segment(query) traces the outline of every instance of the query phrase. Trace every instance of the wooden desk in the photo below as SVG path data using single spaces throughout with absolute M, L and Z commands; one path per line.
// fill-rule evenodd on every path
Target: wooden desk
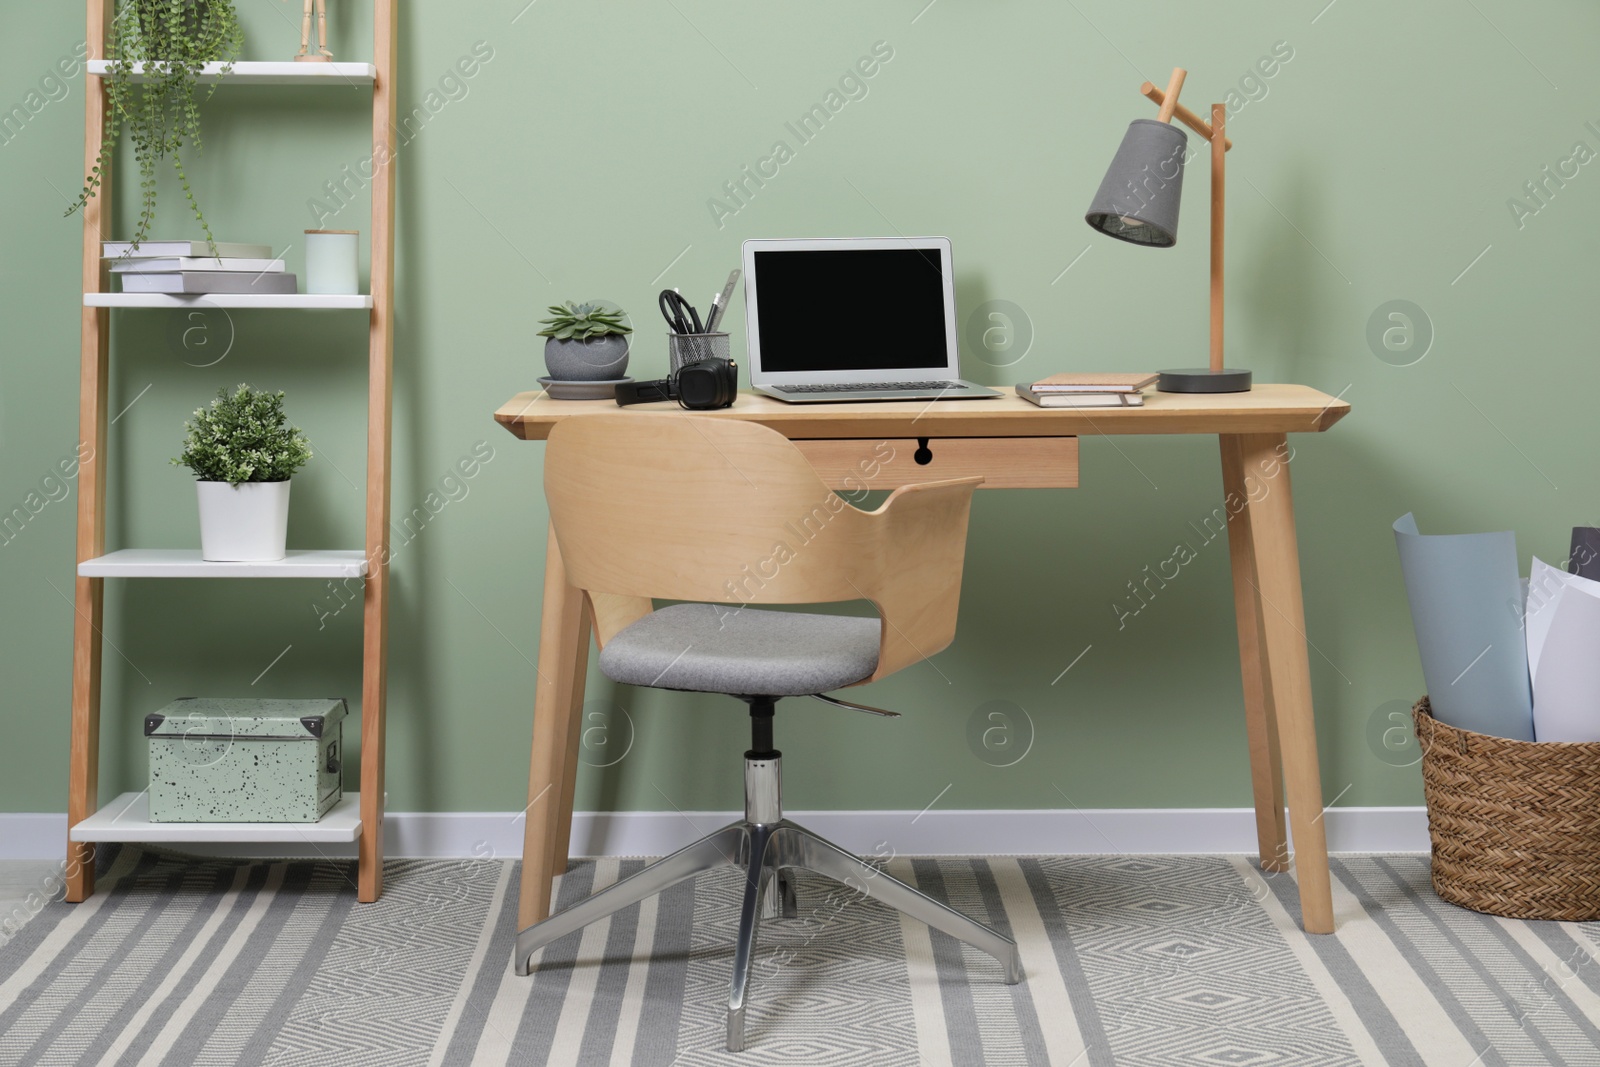
M 1218 436 L 1261 867 L 1279 872 L 1289 866 L 1283 795 L 1295 837 L 1303 923 L 1309 933 L 1333 932 L 1331 896 L 1286 435 L 1326 430 L 1350 410 L 1348 403 L 1301 385 L 1259 385 L 1250 393 L 1204 396 L 1148 392 L 1144 408 L 1086 410 L 1040 409 L 1014 396 L 982 401 L 792 405 L 744 392 L 733 407 L 710 415 L 761 422 L 797 441 L 834 488 L 889 488 L 905 482 L 981 472 L 988 487 L 1069 488 L 1077 484 L 1077 436 L 1165 433 Z M 552 875 L 566 868 L 592 607 L 568 583 L 556 540 L 548 537 L 519 919 L 521 929 L 549 915 Z M 543 440 L 558 420 L 617 409 L 611 401 L 553 401 L 540 391 L 516 395 L 495 413 L 496 421 L 521 440 Z M 865 478 L 861 459 L 889 456 Z M 592 610 L 604 612 L 611 606 L 597 600 Z M 680 410 L 663 403 L 646 410 Z

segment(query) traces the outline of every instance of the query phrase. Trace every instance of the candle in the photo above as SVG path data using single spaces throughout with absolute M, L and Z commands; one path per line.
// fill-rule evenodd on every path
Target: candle
M 307 294 L 348 295 L 359 294 L 358 231 L 306 230 L 306 290 Z

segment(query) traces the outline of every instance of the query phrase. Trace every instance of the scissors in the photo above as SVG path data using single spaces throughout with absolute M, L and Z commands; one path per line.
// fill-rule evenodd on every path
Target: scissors
M 703 332 L 702 323 L 697 310 L 674 289 L 665 289 L 659 294 L 658 305 L 665 320 L 673 331 L 680 334 L 698 334 Z

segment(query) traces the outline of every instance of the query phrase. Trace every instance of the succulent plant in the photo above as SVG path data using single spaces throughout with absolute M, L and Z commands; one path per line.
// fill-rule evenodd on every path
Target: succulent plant
M 574 303 L 570 301 L 563 306 L 555 305 L 548 307 L 551 317 L 540 322 L 547 328 L 539 331 L 538 335 L 560 340 L 584 340 L 611 335 L 624 335 L 633 331 L 622 322 L 626 313 L 619 309 L 610 310 L 597 303 Z

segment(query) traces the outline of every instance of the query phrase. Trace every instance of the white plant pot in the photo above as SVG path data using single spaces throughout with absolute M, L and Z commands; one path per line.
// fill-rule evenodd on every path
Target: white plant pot
M 199 481 L 197 485 L 203 560 L 220 562 L 261 562 L 285 559 L 290 480 L 272 482 L 248 482 L 235 485 L 225 482 Z

